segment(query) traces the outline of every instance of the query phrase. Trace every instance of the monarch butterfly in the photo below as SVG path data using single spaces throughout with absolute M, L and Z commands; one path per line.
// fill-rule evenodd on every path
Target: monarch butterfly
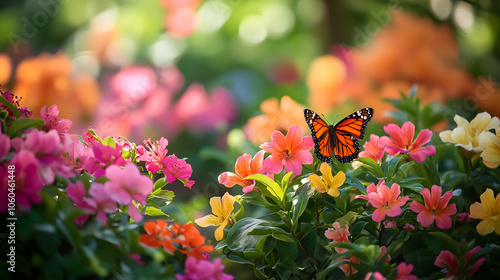
M 313 111 L 308 109 L 304 109 L 304 113 L 305 119 L 310 129 L 315 146 L 315 153 L 318 159 L 324 162 L 331 162 L 332 158 L 332 149 L 338 162 L 345 163 L 350 162 L 357 158 L 360 151 L 360 147 L 358 139 L 363 139 L 368 122 L 372 119 L 374 112 L 373 108 L 364 108 L 353 113 L 338 122 L 335 126 L 327 124 L 318 114 Z

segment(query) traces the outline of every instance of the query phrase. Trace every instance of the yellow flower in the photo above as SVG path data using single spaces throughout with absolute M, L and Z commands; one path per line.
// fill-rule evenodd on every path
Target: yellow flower
M 481 219 L 482 221 L 478 224 L 476 228 L 478 233 L 484 236 L 494 231 L 500 235 L 500 194 L 497 194 L 495 199 L 493 191 L 488 187 L 485 192 L 480 196 L 481 203 L 476 202 L 470 206 L 470 217 L 476 219 Z
M 490 168 L 496 168 L 500 166 L 500 129 L 496 129 L 496 135 L 490 132 L 482 133 L 479 139 L 479 143 L 483 151 L 481 154 L 481 156 L 485 165 Z
M 482 149 L 479 143 L 479 139 L 482 133 L 487 132 L 491 129 L 497 129 L 500 125 L 500 120 L 496 117 L 492 118 L 490 114 L 486 112 L 482 112 L 477 115 L 470 123 L 464 118 L 458 115 L 455 115 L 454 119 L 457 125 L 457 127 L 451 131 L 449 130 L 441 132 L 439 135 L 442 141 L 453 143 L 464 150 L 464 152 L 468 153 L 470 158 L 476 158 L 482 150 Z
M 344 172 L 341 171 L 334 176 L 333 178 L 331 166 L 327 163 L 321 163 L 320 170 L 322 174 L 322 178 L 315 174 L 310 175 L 308 178 L 311 182 L 311 188 L 316 188 L 317 191 L 322 193 L 326 192 L 333 197 L 338 197 L 340 193 L 338 189 L 345 181 L 346 177 Z
M 223 229 L 224 231 L 225 226 L 229 223 L 230 217 L 229 217 L 233 209 L 233 205 L 236 199 L 227 192 L 222 197 L 213 197 L 210 199 L 210 203 L 212 210 L 212 214 L 203 217 L 195 220 L 195 223 L 202 227 L 214 226 L 218 226 L 214 234 L 217 241 L 219 241 L 223 238 L 224 234 Z

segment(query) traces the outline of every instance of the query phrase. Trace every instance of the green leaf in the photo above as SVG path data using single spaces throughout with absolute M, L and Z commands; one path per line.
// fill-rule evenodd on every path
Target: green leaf
M 14 137 L 19 133 L 27 129 L 32 128 L 37 128 L 42 126 L 43 125 L 43 121 L 39 119 L 17 119 L 12 122 L 12 123 L 9 128 L 8 127 L 7 133 L 10 137 Z
M 381 167 L 377 162 L 372 159 L 368 157 L 363 157 L 356 159 L 358 161 L 364 164 L 357 169 L 362 168 L 360 171 L 364 169 L 365 170 L 368 172 L 369 172 L 375 176 L 375 177 L 380 178 L 384 177 L 384 175 L 383 171 Z
M 114 139 L 111 137 L 109 136 L 105 138 L 102 142 L 102 144 L 107 145 L 105 146 L 109 146 L 113 148 L 116 148 L 116 143 Z
M 262 174 L 252 174 L 254 175 L 250 175 L 245 178 L 247 180 L 254 180 L 264 185 L 269 192 L 275 197 L 279 199 L 279 201 L 283 201 L 284 193 L 280 186 L 274 181 L 270 178 Z
M 157 180 L 154 185 L 153 189 L 153 193 L 168 184 L 168 181 L 167 180 L 163 180 L 166 178 L 161 178 Z
M 12 112 L 16 119 L 19 119 L 21 116 L 21 114 L 18 108 L 11 103 L 2 95 L 0 95 L 0 103 L 1 103 L 5 106 Z
M 294 231 L 297 227 L 298 223 L 297 223 L 299 218 L 303 214 L 307 207 L 309 200 L 309 199 L 314 193 L 315 192 L 311 190 L 310 185 L 310 184 L 305 184 L 298 188 L 291 200 L 292 202 L 293 207 L 292 214 L 292 223 L 293 229 Z
M 460 251 L 459 253 L 458 245 L 449 235 L 442 232 L 430 232 L 428 233 L 439 239 L 446 249 L 448 250 L 456 256 L 460 256 Z
M 163 212 L 159 209 L 151 206 L 147 206 L 145 212 L 146 215 L 153 216 L 169 216 Z
M 288 172 L 287 174 L 283 176 L 281 183 L 282 189 L 285 194 L 287 190 L 289 185 L 290 179 L 293 174 L 293 172 Z
M 244 252 L 251 249 L 254 249 L 262 236 L 267 234 L 255 235 L 248 234 L 260 226 L 258 225 L 264 225 L 269 223 L 264 220 L 249 217 L 240 220 L 233 225 L 230 230 L 227 236 L 227 246 L 230 250 L 243 253 Z

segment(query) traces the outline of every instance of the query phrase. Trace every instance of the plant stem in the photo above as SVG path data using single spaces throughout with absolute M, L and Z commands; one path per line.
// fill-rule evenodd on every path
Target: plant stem
M 302 252 L 309 263 L 313 269 L 315 274 L 317 273 L 317 270 L 315 266 L 310 259 L 308 255 L 303 247 L 300 242 L 300 238 L 298 241 L 297 239 L 297 244 L 299 248 Z

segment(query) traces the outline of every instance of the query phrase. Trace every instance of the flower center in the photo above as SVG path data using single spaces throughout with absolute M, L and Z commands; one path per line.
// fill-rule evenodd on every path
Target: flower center
M 285 150 L 284 153 L 284 157 L 286 160 L 290 159 L 291 154 L 290 153 L 288 150 Z
M 390 203 L 386 201 L 383 207 L 387 210 L 391 208 L 392 207 L 388 204 Z

